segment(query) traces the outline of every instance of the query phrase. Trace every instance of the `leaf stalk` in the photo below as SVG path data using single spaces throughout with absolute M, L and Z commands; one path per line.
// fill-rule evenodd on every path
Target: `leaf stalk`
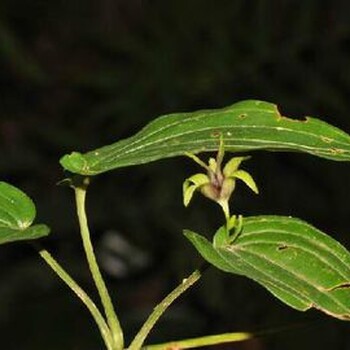
M 146 338 L 156 323 L 163 314 L 172 303 L 181 295 L 194 284 L 199 280 L 201 276 L 201 272 L 199 270 L 195 270 L 190 276 L 186 278 L 171 292 L 156 306 L 151 314 L 139 331 L 129 346 L 128 350 L 137 350 L 141 349 L 144 342 Z
M 92 300 L 87 294 L 77 283 L 64 269 L 47 250 L 42 248 L 37 244 L 32 243 L 34 247 L 40 256 L 48 265 L 58 276 L 76 295 L 85 305 L 91 314 L 95 321 L 99 329 L 104 342 L 108 350 L 113 350 L 113 342 L 112 335 L 109 328 L 102 315 L 95 304 Z
M 80 186 L 74 187 L 75 193 L 76 204 L 81 236 L 86 256 L 90 270 L 101 300 L 112 336 L 113 340 L 113 350 L 122 350 L 124 346 L 123 334 L 121 326 L 113 306 L 112 301 L 98 265 L 91 240 L 90 232 L 87 219 L 85 207 L 86 196 L 86 192 L 88 181 L 87 178 L 84 184 Z
M 176 341 L 159 344 L 150 345 L 142 347 L 142 350 L 155 350 L 178 349 L 189 349 L 220 344 L 232 342 L 238 342 L 250 339 L 254 336 L 250 333 L 240 332 L 234 333 L 226 333 L 222 334 L 205 336 L 203 337 L 193 338 Z

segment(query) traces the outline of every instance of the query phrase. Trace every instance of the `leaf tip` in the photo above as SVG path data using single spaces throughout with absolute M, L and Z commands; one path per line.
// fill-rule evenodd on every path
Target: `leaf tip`
M 64 169 L 69 171 L 73 173 L 79 173 L 77 174 L 87 175 L 88 173 L 88 166 L 86 158 L 81 153 L 77 152 L 73 152 L 70 154 L 65 155 L 60 159 L 60 163 Z

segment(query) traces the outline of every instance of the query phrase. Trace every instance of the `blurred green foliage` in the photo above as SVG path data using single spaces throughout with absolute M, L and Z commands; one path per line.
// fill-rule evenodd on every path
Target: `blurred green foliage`
M 255 98 L 278 103 L 286 115 L 315 115 L 350 132 L 348 115 L 350 82 L 350 26 L 348 18 L 350 7 L 348 1 L 236 0 L 127 0 L 74 1 L 4 0 L 0 2 L 0 121 L 1 177 L 26 191 L 37 202 L 39 219 L 53 226 L 52 236 L 46 243 L 72 271 L 91 287 L 79 247 L 71 192 L 54 184 L 64 176 L 58 162 L 60 156 L 73 150 L 85 151 L 130 135 L 156 116 L 165 113 L 224 106 L 245 98 Z M 199 259 L 182 237 L 181 230 L 185 226 L 210 233 L 217 227 L 219 213 L 210 203 L 198 200 L 185 212 L 181 205 L 181 182 L 193 169 L 188 160 L 175 159 L 145 166 L 126 169 L 97 179 L 91 190 L 89 205 L 97 245 L 105 229 L 117 229 L 134 244 L 150 253 L 155 262 L 142 276 L 134 275 L 122 281 L 111 278 L 112 290 L 121 289 L 116 301 L 131 332 L 145 314 Z M 321 325 L 266 338 L 249 348 L 254 349 L 310 349 L 344 349 L 350 346 L 347 324 L 327 320 L 319 314 L 299 314 L 278 304 L 258 287 L 243 279 L 233 279 L 211 270 L 200 286 L 188 295 L 187 302 L 175 306 L 162 325 L 162 334 L 154 333 L 154 339 L 227 331 L 267 328 L 280 323 L 298 323 L 308 319 L 321 321 Z M 0 334 L 5 349 L 97 349 L 99 345 L 93 325 L 83 318 L 87 315 L 70 294 L 25 246 L 9 246 L 0 249 Z M 258 199 L 241 191 L 235 199 L 237 213 L 270 213 L 298 216 L 335 235 L 341 242 L 350 248 L 350 239 L 340 234 L 348 231 L 348 197 L 350 186 L 343 180 L 349 177 L 349 165 L 331 163 L 306 156 L 283 154 L 256 154 L 249 167 L 263 192 Z

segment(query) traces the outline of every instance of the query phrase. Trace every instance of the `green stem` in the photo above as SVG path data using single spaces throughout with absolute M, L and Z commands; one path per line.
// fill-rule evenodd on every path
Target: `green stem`
M 91 299 L 86 293 L 75 281 L 61 266 L 52 256 L 48 251 L 42 248 L 36 244 L 32 244 L 38 252 L 41 257 L 59 277 L 77 296 L 85 305 L 88 309 L 93 317 L 99 329 L 105 344 L 108 350 L 113 350 L 113 343 L 112 336 L 108 327 L 103 317 L 93 301 Z
M 90 233 L 87 220 L 85 208 L 86 190 L 86 186 L 74 187 L 77 209 L 77 213 L 79 221 L 81 236 L 89 267 L 101 300 L 102 304 L 104 308 L 108 324 L 112 334 L 114 347 L 115 350 L 121 350 L 124 346 L 123 335 L 121 327 L 113 306 L 111 299 L 101 273 L 94 252 L 90 236 Z
M 142 347 L 142 350 L 156 350 L 183 349 L 187 349 L 210 346 L 215 345 L 232 342 L 238 342 L 269 335 L 279 334 L 280 332 L 284 332 L 299 329 L 305 329 L 305 327 L 315 326 L 315 323 L 305 322 L 301 323 L 270 329 L 252 333 L 247 332 L 243 332 L 225 333 L 216 335 L 212 335 L 200 337 L 168 342 L 159 344 L 153 344 Z
M 196 270 L 187 278 L 183 280 L 181 284 L 179 285 L 170 293 L 156 306 L 154 310 L 144 324 L 133 340 L 128 349 L 129 350 L 140 350 L 146 338 L 156 323 L 169 306 L 182 294 L 190 287 L 199 280 L 201 276 L 201 272 L 198 270 Z
M 143 347 L 142 346 L 142 350 L 155 350 L 178 349 L 188 349 L 220 344 L 231 342 L 237 342 L 246 340 L 250 339 L 254 336 L 249 333 L 224 333 L 226 334 L 213 335 L 201 337 L 182 340 L 164 343 L 160 344 L 150 345 Z

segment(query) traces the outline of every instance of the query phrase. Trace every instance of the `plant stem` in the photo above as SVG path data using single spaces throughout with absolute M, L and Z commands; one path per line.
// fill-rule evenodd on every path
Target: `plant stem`
M 198 270 L 196 270 L 187 278 L 183 280 L 181 284 L 179 285 L 171 292 L 156 306 L 151 314 L 133 340 L 128 349 L 129 350 L 140 350 L 146 338 L 156 323 L 169 306 L 182 294 L 190 287 L 199 280 L 201 276 L 201 272 Z
M 236 332 L 238 333 L 227 333 L 223 334 L 206 336 L 202 337 L 188 339 L 170 342 L 160 344 L 150 345 L 142 347 L 142 350 L 155 350 L 178 349 L 188 349 L 220 344 L 224 343 L 233 342 L 237 342 L 246 340 L 250 339 L 254 336 L 249 333 L 242 333 Z
M 75 281 L 62 267 L 52 256 L 47 250 L 42 248 L 37 244 L 32 244 L 38 252 L 41 257 L 59 277 L 77 296 L 85 305 L 88 309 L 93 317 L 100 331 L 101 335 L 108 350 L 113 350 L 113 342 L 111 333 L 103 317 L 93 301 L 91 299 L 86 293 Z
M 101 273 L 94 252 L 90 236 L 90 233 L 87 220 L 85 208 L 86 190 L 86 186 L 80 186 L 75 188 L 74 186 L 77 209 L 77 213 L 79 221 L 81 235 L 85 252 L 89 267 L 105 311 L 107 322 L 111 331 L 114 345 L 113 349 L 118 350 L 122 350 L 124 346 L 123 333 L 109 294 Z

